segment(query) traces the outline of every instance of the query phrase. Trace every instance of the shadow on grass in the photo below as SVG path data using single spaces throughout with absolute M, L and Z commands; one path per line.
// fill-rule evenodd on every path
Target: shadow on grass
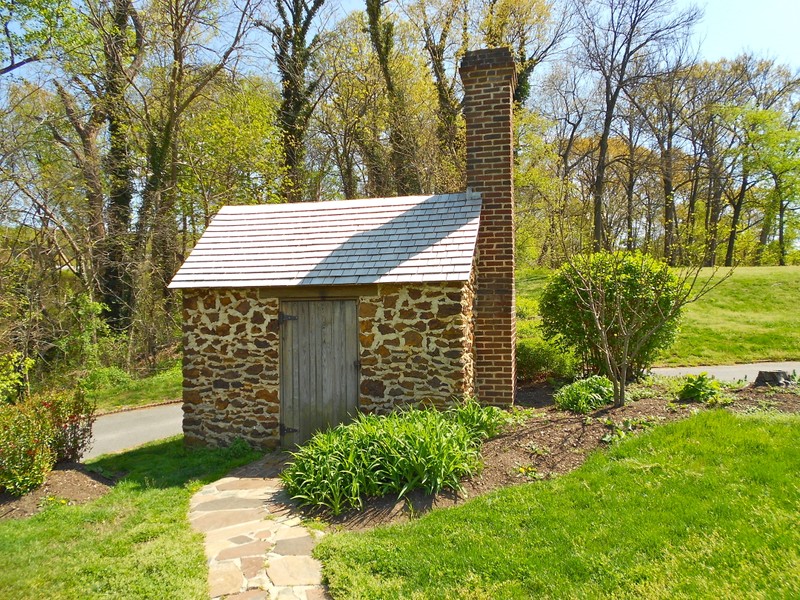
M 218 479 L 231 469 L 258 459 L 263 454 L 244 445 L 235 443 L 227 448 L 189 448 L 184 445 L 183 435 L 179 435 L 116 454 L 106 455 L 87 461 L 85 469 L 118 482 L 122 481 L 144 488 L 162 488 L 183 487 L 192 482 L 204 484 Z

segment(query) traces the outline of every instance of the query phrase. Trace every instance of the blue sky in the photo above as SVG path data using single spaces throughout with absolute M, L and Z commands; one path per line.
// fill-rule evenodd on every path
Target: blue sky
M 705 9 L 705 15 L 696 32 L 704 40 L 701 47 L 701 56 L 706 59 L 732 58 L 743 51 L 751 51 L 764 57 L 773 58 L 794 68 L 800 67 L 800 0 L 710 0 L 700 1 L 694 3 Z M 680 5 L 689 5 L 689 1 L 679 0 Z

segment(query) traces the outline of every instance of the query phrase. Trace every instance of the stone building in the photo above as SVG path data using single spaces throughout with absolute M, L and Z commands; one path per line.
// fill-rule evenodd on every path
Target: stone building
M 187 443 L 221 445 L 240 437 L 259 447 L 289 446 L 304 441 L 318 429 L 347 420 L 358 411 L 384 412 L 402 404 L 424 402 L 440 406 L 465 395 L 476 395 L 482 403 L 505 405 L 513 403 L 515 376 L 515 336 L 512 156 L 512 97 L 517 75 L 511 54 L 506 48 L 468 52 L 459 68 L 465 90 L 464 111 L 467 127 L 467 192 L 452 194 L 310 203 L 225 207 L 217 214 L 169 287 L 183 290 L 184 394 L 184 432 Z

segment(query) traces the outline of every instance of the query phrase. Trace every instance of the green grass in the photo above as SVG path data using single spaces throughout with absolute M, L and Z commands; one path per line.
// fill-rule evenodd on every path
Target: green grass
M 135 379 L 124 385 L 87 391 L 87 398 L 97 402 L 98 411 L 105 412 L 121 407 L 138 406 L 180 399 L 182 392 L 182 373 L 180 364 L 155 375 L 139 379 Z
M 475 499 L 455 509 L 435 511 L 417 521 L 360 534 L 346 533 L 326 537 L 317 550 L 336 598 L 607 598 L 800 598 L 800 445 L 800 416 L 736 416 L 724 411 L 711 411 L 647 432 L 593 455 L 581 469 L 557 479 L 507 488 Z
M 784 267 L 741 267 L 736 269 L 731 277 L 698 301 L 686 307 L 678 338 L 657 362 L 656 366 L 682 366 L 727 364 L 800 359 L 800 311 L 797 306 L 800 298 L 800 266 Z M 532 270 L 517 273 L 518 306 L 522 307 L 518 321 L 518 335 L 520 339 L 539 339 L 537 309 L 539 296 L 547 280 L 548 270 Z
M 0 521 L 0 589 L 4 598 L 58 599 L 93 598 L 207 598 L 206 570 L 202 536 L 191 531 L 187 518 L 189 498 L 202 485 L 220 477 L 231 468 L 254 460 L 259 454 L 250 451 L 185 449 L 181 436 L 116 455 L 105 456 L 87 463 L 104 474 L 126 473 L 125 477 L 104 497 L 83 506 L 54 505 L 29 519 Z

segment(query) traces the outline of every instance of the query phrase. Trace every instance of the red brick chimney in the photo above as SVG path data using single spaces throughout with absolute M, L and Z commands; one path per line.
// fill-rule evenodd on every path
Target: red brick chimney
M 476 395 L 482 404 L 509 405 L 514 402 L 516 375 L 515 349 L 516 323 L 514 266 L 515 262 L 513 174 L 513 95 L 517 80 L 514 60 L 509 48 L 497 48 L 467 52 L 459 68 L 464 90 L 464 114 L 466 122 L 467 187 L 483 196 L 477 247 L 477 263 L 475 341 L 475 359 Z

